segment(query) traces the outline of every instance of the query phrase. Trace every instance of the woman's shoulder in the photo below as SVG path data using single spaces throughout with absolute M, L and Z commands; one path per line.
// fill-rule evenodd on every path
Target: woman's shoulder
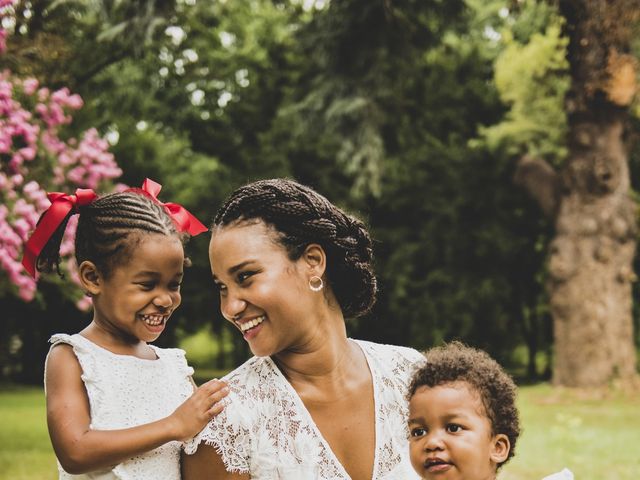
M 229 386 L 233 393 L 246 395 L 253 391 L 257 391 L 269 389 L 274 385 L 280 383 L 280 375 L 272 360 L 268 357 L 259 357 L 253 356 L 244 363 L 233 370 L 222 378 Z
M 228 385 L 230 392 L 222 401 L 224 408 L 222 412 L 212 419 L 198 435 L 184 444 L 184 451 L 188 454 L 194 453 L 200 443 L 205 443 L 214 447 L 221 456 L 226 466 L 234 471 L 248 471 L 248 451 L 252 436 L 256 428 L 260 428 L 262 420 L 265 416 L 278 413 L 278 399 L 286 390 L 282 385 L 274 364 L 269 357 L 253 357 L 222 378 Z
M 417 363 L 426 361 L 424 355 L 418 351 L 409 347 L 394 345 L 377 343 L 363 340 L 355 340 L 367 354 L 390 364 L 402 363 L 406 363 L 413 366 Z

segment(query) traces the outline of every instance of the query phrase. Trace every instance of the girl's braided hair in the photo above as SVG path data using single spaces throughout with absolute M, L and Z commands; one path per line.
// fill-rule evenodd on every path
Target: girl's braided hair
M 370 236 L 363 222 L 347 214 L 312 189 L 289 179 L 270 179 L 251 183 L 235 190 L 219 210 L 214 219 L 213 229 L 236 222 L 261 221 L 275 229 L 278 240 L 287 252 L 289 260 L 299 260 L 308 244 L 317 243 L 325 250 L 327 257 L 326 277 L 346 317 L 354 317 L 367 313 L 375 303 L 376 281 L 372 268 L 372 244 Z
M 184 243 L 184 238 L 177 230 L 171 218 L 163 207 L 141 192 L 132 191 L 105 195 L 84 206 L 79 207 L 79 216 L 75 239 L 75 257 L 78 265 L 87 260 L 93 262 L 103 275 L 108 276 L 114 267 L 128 259 L 132 249 L 140 238 L 139 234 L 154 233 L 174 236 Z M 37 270 L 48 272 L 55 270 L 60 274 L 60 245 L 69 219 L 73 213 L 73 210 L 67 216 L 49 240 L 38 257 Z

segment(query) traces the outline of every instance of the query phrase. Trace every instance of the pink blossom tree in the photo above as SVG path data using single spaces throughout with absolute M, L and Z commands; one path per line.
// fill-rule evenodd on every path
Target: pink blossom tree
M 112 180 L 123 174 L 109 150 L 109 143 L 92 128 L 75 137 L 65 137 L 65 127 L 72 122 L 72 112 L 82 108 L 82 98 L 65 87 L 52 92 L 33 78 L 19 78 L 7 70 L 0 73 L 0 294 L 9 292 L 27 302 L 35 299 L 36 283 L 21 266 L 23 247 L 43 211 L 50 205 L 46 195 L 48 191 L 74 192 L 76 188 L 88 188 L 103 191 L 113 188 Z M 73 257 L 73 240 L 77 219 L 71 218 L 61 246 L 62 266 L 71 280 L 78 283 Z M 13 15 L 16 0 L 0 0 L 0 17 L 5 20 Z M 0 27 L 0 54 L 5 50 L 8 31 Z M 87 297 L 77 301 L 78 307 L 83 309 L 89 306 Z

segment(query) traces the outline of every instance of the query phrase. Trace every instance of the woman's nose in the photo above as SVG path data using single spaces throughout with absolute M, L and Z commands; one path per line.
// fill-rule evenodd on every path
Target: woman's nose
M 229 321 L 233 321 L 239 318 L 246 308 L 248 302 L 234 295 L 228 295 L 221 299 L 221 311 L 224 317 Z

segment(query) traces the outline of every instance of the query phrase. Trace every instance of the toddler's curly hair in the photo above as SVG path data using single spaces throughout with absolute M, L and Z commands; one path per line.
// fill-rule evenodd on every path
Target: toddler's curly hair
M 427 361 L 425 365 L 415 372 L 409 387 L 408 399 L 410 400 L 420 386 L 432 387 L 459 382 L 463 382 L 469 385 L 472 391 L 476 392 L 479 396 L 492 428 L 492 435 L 503 434 L 507 436 L 510 442 L 510 449 L 507 459 L 498 465 L 498 468 L 513 457 L 517 439 L 520 434 L 520 425 L 518 411 L 516 407 L 516 385 L 512 379 L 497 362 L 485 352 L 465 345 L 457 340 L 445 345 L 428 350 L 425 354 Z

